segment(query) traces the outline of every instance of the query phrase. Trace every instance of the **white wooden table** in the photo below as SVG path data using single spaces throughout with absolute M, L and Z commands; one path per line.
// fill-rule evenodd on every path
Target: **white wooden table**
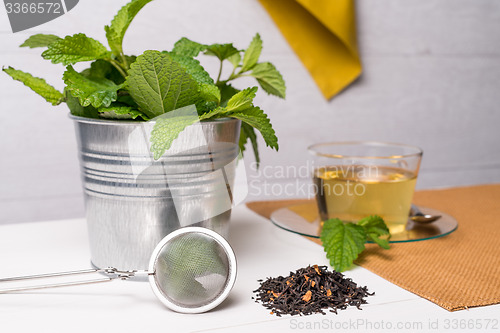
M 230 242 L 236 253 L 238 264 L 238 274 L 236 283 L 228 299 L 217 308 L 208 313 L 193 315 L 175 313 L 164 307 L 156 298 L 147 282 L 120 281 L 91 285 L 0 295 L 0 332 L 174 332 L 273 332 L 302 331 L 427 332 L 485 331 L 500 332 L 500 305 L 476 308 L 451 313 L 434 304 L 392 284 L 359 266 L 345 273 L 360 285 L 365 285 L 377 295 L 368 298 L 369 304 L 363 306 L 361 311 L 351 307 L 337 314 L 276 317 L 263 307 L 252 300 L 252 290 L 258 288 L 258 279 L 283 275 L 310 264 L 328 265 L 327 260 L 320 246 L 306 239 L 279 229 L 241 205 L 233 211 Z M 84 269 L 90 267 L 86 227 L 84 219 L 28 223 L 0 226 L 0 277 Z

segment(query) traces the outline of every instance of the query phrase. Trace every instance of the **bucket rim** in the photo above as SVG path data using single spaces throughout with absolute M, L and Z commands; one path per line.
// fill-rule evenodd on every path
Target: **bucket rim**
M 98 119 L 78 116 L 68 113 L 68 117 L 76 122 L 81 123 L 97 124 L 115 126 L 126 126 L 142 124 L 147 123 L 156 123 L 152 120 L 148 121 L 120 120 Z M 234 122 L 238 122 L 241 120 L 234 118 L 228 117 L 225 117 L 212 120 L 204 120 L 200 123 L 219 123 Z

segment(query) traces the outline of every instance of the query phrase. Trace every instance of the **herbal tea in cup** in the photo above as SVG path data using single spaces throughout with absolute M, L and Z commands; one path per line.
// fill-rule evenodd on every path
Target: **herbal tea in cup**
M 320 217 L 322 221 L 332 218 L 338 218 L 344 221 L 354 222 L 371 215 L 379 215 L 383 217 L 392 235 L 405 231 L 423 150 L 416 147 L 404 145 L 374 142 L 340 142 L 336 143 L 315 144 L 308 149 L 315 157 L 315 168 L 313 172 L 313 181 L 316 187 L 316 196 Z

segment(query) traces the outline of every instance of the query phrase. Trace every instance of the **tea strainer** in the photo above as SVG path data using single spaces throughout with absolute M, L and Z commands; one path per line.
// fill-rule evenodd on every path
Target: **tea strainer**
M 0 283 L 16 281 L 47 278 L 94 273 L 101 273 L 107 276 L 97 279 L 6 289 L 0 289 L 0 293 L 8 293 L 21 291 L 107 282 L 117 279 L 126 280 L 136 276 L 147 275 L 154 294 L 163 304 L 176 312 L 189 313 L 199 313 L 208 311 L 219 305 L 228 295 L 234 284 L 236 277 L 236 260 L 234 252 L 229 244 L 222 236 L 211 230 L 200 227 L 185 227 L 172 232 L 162 239 L 153 251 L 147 271 L 132 270 L 128 271 L 121 271 L 115 268 L 93 269 L 0 279 Z

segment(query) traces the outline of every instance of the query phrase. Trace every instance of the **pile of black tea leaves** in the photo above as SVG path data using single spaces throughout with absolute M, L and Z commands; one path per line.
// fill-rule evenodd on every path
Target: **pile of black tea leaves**
M 329 309 L 330 312 L 337 313 L 337 310 L 343 310 L 350 306 L 355 306 L 361 310 L 361 305 L 367 303 L 365 297 L 374 295 L 374 293 L 369 293 L 367 287 L 359 287 L 353 281 L 337 271 L 328 271 L 327 266 L 321 266 L 315 265 L 299 269 L 294 274 L 292 271 L 288 277 L 281 276 L 264 280 L 257 280 L 261 284 L 258 289 L 254 290 L 256 297 L 251 297 L 257 302 L 261 302 L 263 306 L 278 316 L 289 314 L 290 315 L 308 315 L 316 313 L 326 314 L 324 310 Z

